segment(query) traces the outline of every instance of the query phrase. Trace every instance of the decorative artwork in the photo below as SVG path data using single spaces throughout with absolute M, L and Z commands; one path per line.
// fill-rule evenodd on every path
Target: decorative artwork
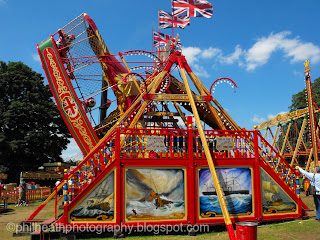
M 263 213 L 265 214 L 286 213 L 291 212 L 295 212 L 297 208 L 297 207 L 295 203 L 278 185 L 262 168 L 261 171 L 261 179 L 262 197 Z
M 251 170 L 248 168 L 217 168 L 216 170 L 221 187 L 224 194 L 228 210 L 230 214 L 243 215 L 252 215 L 252 185 Z M 215 217 L 221 217 L 223 216 L 222 212 L 213 181 L 211 173 L 209 169 L 199 169 L 199 197 L 200 213 L 200 217 L 204 218 Z
M 176 219 L 183 219 L 185 216 L 185 171 L 182 169 L 152 169 L 142 168 L 140 169 L 127 169 L 126 172 L 126 219 L 135 221 L 140 220 L 153 220 Z
M 80 204 L 70 213 L 70 217 L 72 221 L 110 221 L 114 219 L 114 172 L 113 172 L 103 180 Z

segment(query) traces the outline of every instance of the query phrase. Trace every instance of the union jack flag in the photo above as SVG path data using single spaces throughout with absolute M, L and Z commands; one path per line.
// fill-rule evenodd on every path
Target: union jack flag
M 213 14 L 213 7 L 211 3 L 205 0 L 172 0 L 172 5 L 174 13 L 173 14 L 174 16 L 185 17 L 202 17 L 211 18 Z
M 188 25 L 190 24 L 190 19 L 189 17 L 185 17 L 181 18 L 176 16 L 172 16 L 171 14 L 161 10 L 159 10 L 159 29 L 162 29 L 176 27 L 184 28 Z
M 169 40 L 173 40 L 172 41 L 174 44 L 175 40 L 174 38 L 171 38 L 171 36 L 163 33 L 155 32 L 153 30 L 153 46 L 158 47 L 160 47 L 162 45 L 166 45 Z M 178 42 L 176 45 L 176 46 L 181 48 L 181 44 L 179 39 Z

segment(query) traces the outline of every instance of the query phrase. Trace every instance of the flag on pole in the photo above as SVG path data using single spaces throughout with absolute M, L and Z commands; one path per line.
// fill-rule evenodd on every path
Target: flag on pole
M 175 39 L 173 38 L 171 38 L 171 36 L 166 34 L 153 31 L 153 46 L 155 47 L 159 47 L 163 45 L 166 45 L 169 40 L 172 40 L 173 43 L 175 43 Z M 179 39 L 178 42 L 176 45 L 176 46 L 181 48 L 181 44 Z
M 202 17 L 211 18 L 213 14 L 213 7 L 211 3 L 205 0 L 172 0 L 173 15 L 175 16 L 182 17 Z
M 188 16 L 181 18 L 182 17 L 172 16 L 171 14 L 161 10 L 159 10 L 159 29 L 171 28 L 176 27 L 184 28 L 188 25 L 190 24 L 190 19 Z

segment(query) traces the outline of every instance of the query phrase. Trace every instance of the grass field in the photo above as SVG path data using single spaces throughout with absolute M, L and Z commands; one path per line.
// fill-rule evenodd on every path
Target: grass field
M 320 239 L 320 222 L 315 220 L 315 211 L 309 212 L 310 219 L 306 220 L 299 220 L 276 223 L 261 224 L 258 228 L 258 240 L 278 240 L 282 239 L 291 240 L 316 240 Z M 4 212 L 0 211 L 0 240 L 8 239 L 25 240 L 30 238 L 30 236 L 13 237 L 13 232 L 6 229 L 9 227 L 16 226 L 21 221 L 27 218 L 42 202 L 35 202 L 26 207 L 16 207 L 13 205 L 9 205 L 8 209 Z M 210 228 L 210 233 L 199 234 L 193 237 L 181 234 L 179 235 L 169 235 L 129 236 L 125 239 L 132 240 L 182 240 L 186 239 L 199 240 L 207 239 L 220 240 L 225 240 L 229 239 L 228 235 L 223 226 Z M 54 200 L 49 202 L 49 203 L 37 217 L 37 219 L 47 219 L 54 216 Z M 309 207 L 310 209 L 314 209 L 312 197 L 305 197 L 303 193 L 302 199 Z M 97 239 L 113 239 L 113 237 L 107 237 L 105 238 L 94 238 Z M 81 236 L 77 236 L 77 239 L 81 239 Z

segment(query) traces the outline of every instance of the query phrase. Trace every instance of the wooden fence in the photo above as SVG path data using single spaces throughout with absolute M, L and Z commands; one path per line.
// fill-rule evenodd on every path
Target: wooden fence
M 51 188 L 49 187 L 39 187 L 41 188 L 33 189 L 27 189 L 26 196 L 27 201 L 39 200 L 43 200 L 47 198 L 51 193 Z M 0 198 L 0 202 L 4 202 L 4 199 L 8 204 L 13 203 L 18 203 L 19 195 L 19 190 L 2 190 L 1 193 Z

